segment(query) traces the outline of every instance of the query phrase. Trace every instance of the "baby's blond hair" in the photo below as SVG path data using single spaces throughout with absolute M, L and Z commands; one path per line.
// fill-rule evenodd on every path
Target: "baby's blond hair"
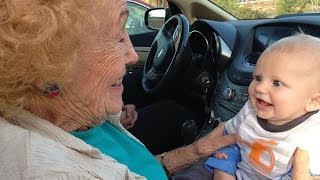
M 286 37 L 281 39 L 273 44 L 264 51 L 262 55 L 269 53 L 285 53 L 293 55 L 293 56 L 298 55 L 301 57 L 301 61 L 304 61 L 305 63 L 309 63 L 312 69 L 312 75 L 315 79 L 320 89 L 320 39 L 316 37 L 309 35 L 301 33 L 299 33 L 292 36 Z
M 318 50 L 320 46 L 320 39 L 316 37 L 309 35 L 301 33 L 299 33 L 292 36 L 287 37 L 283 38 L 276 42 L 266 49 L 266 51 L 270 51 L 287 52 L 299 52 L 297 53 L 306 52 L 311 52 L 310 55 L 318 55 L 320 54 Z

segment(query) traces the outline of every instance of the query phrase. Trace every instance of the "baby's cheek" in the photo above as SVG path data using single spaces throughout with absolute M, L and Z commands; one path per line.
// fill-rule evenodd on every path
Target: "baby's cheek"
M 254 95 L 254 90 L 255 86 L 254 82 L 251 82 L 248 88 L 248 92 L 249 96 L 250 97 Z

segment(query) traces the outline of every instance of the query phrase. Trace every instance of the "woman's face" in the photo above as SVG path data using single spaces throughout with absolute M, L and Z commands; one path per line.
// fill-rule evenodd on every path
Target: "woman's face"
M 80 99 L 84 105 L 84 111 L 94 118 L 99 118 L 108 114 L 114 114 L 120 112 L 123 106 L 122 97 L 123 90 L 122 79 L 126 72 L 125 67 L 126 64 L 132 64 L 137 61 L 138 57 L 133 47 L 125 28 L 125 24 L 128 15 L 127 4 L 126 0 L 106 0 L 107 2 L 106 9 L 104 13 L 102 21 L 105 23 L 105 30 L 100 33 L 82 48 L 77 59 L 77 67 L 79 67 L 75 79 L 68 88 L 71 88 L 77 99 Z

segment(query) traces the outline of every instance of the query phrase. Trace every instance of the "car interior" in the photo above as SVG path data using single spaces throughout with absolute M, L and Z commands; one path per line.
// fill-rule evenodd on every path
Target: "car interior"
M 218 123 L 233 118 L 248 99 L 247 89 L 252 77 L 256 62 L 263 50 L 279 39 L 298 33 L 309 34 L 316 37 L 320 37 L 320 15 L 315 13 L 282 15 L 272 18 L 245 20 L 238 19 L 208 0 L 168 0 L 168 4 L 165 24 L 159 29 L 146 33 L 130 35 L 131 40 L 139 56 L 138 63 L 127 66 L 127 73 L 124 79 L 125 90 L 123 96 L 124 104 L 134 104 L 140 108 L 164 99 L 174 100 L 189 110 L 199 114 L 195 120 L 197 128 L 190 132 L 197 135 L 193 136 L 184 135 L 179 138 L 192 138 L 183 142 L 192 142 L 205 135 L 216 127 Z M 147 11 L 145 20 L 148 21 L 148 15 L 153 9 Z

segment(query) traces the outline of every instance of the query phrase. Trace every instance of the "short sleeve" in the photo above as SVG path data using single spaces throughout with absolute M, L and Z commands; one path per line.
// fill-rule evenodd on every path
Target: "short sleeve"
M 318 121 L 320 119 L 316 118 L 313 118 L 313 120 L 309 122 L 305 123 L 304 128 L 299 136 L 298 145 L 299 148 L 308 152 L 309 158 L 309 168 L 312 175 L 316 175 L 319 176 L 320 174 L 320 141 L 316 138 L 320 137 L 320 133 L 319 128 L 320 130 L 320 125 Z
M 237 114 L 237 115 L 229 120 L 225 123 L 225 129 L 227 130 L 228 134 L 231 134 L 238 133 L 238 130 L 243 121 L 245 120 L 247 115 L 250 113 L 252 113 L 252 109 L 251 105 L 249 101 L 248 100 L 245 104 Z

